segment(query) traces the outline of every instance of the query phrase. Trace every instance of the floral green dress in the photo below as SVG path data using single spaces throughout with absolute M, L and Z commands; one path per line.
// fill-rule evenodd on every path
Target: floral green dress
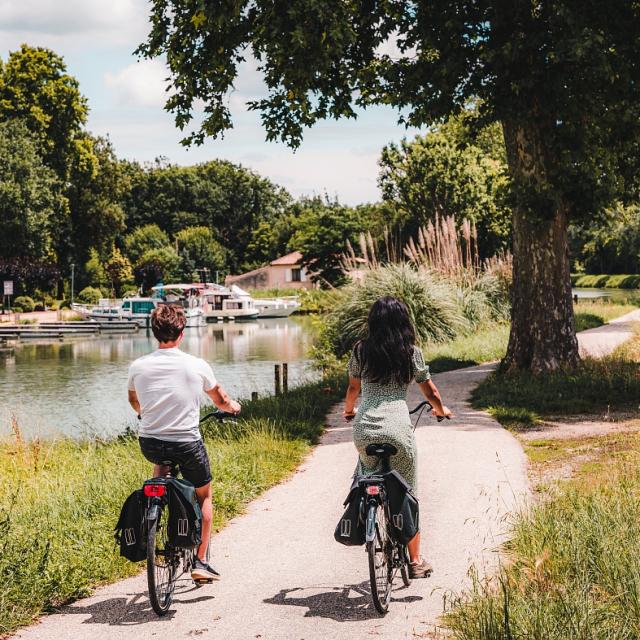
M 417 492 L 417 448 L 406 400 L 408 385 L 394 383 L 386 384 L 374 383 L 362 377 L 362 367 L 354 351 L 350 359 L 348 367 L 350 377 L 361 379 L 362 399 L 353 423 L 353 435 L 354 443 L 359 453 L 359 459 L 356 469 L 356 474 L 367 475 L 377 471 L 378 459 L 365 454 L 365 448 L 372 443 L 391 443 L 398 449 L 398 454 L 391 458 L 391 466 L 398 471 L 411 486 L 414 493 Z M 422 351 L 415 346 L 412 359 L 413 378 L 419 383 L 430 379 L 429 367 L 425 364 Z

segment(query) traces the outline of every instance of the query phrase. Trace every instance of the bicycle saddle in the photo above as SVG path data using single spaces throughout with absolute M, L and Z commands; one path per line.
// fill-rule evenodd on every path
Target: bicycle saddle
M 391 444 L 386 443 L 382 444 L 368 444 L 365 451 L 368 456 L 376 456 L 382 458 L 392 456 L 397 454 L 398 452 L 397 448 Z

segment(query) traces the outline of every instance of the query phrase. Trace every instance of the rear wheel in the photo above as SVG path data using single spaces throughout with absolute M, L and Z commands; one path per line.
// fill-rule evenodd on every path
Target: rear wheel
M 408 550 L 405 544 L 398 547 L 399 560 L 400 558 L 401 575 L 403 583 L 406 587 L 410 586 L 411 580 L 409 573 L 409 559 Z
M 373 540 L 367 543 L 372 600 L 377 611 L 383 615 L 388 611 L 393 576 L 392 557 L 392 544 L 388 535 L 386 519 L 384 513 L 384 509 L 371 505 L 370 509 L 375 509 L 375 535 Z
M 177 552 L 168 545 L 167 525 L 168 511 L 164 505 L 158 508 L 158 517 L 148 522 L 147 551 L 147 571 L 149 595 L 153 610 L 160 616 L 165 615 L 171 604 L 177 576 L 177 571 L 180 560 Z

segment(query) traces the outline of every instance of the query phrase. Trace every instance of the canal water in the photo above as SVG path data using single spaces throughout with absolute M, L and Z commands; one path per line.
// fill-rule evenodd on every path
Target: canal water
M 74 436 L 108 436 L 116 434 L 135 422 L 135 417 L 128 404 L 126 386 L 128 366 L 132 360 L 154 350 L 157 343 L 144 329 L 137 334 L 37 343 L 25 342 L 10 348 L 0 346 L 0 436 L 10 433 L 12 415 L 16 418 L 22 432 L 28 437 L 49 437 L 62 434 Z M 312 343 L 312 321 L 308 318 L 293 317 L 285 319 L 269 319 L 240 323 L 211 324 L 205 327 L 187 329 L 181 348 L 208 361 L 222 386 L 235 398 L 248 398 L 254 390 L 261 394 L 274 393 L 274 364 L 289 362 L 289 385 L 294 386 L 317 375 L 311 370 L 308 353 Z

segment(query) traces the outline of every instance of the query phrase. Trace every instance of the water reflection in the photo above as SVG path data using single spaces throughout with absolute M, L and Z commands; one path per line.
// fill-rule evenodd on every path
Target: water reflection
M 57 433 L 106 435 L 117 433 L 128 423 L 132 423 L 132 414 L 126 402 L 126 381 L 128 365 L 134 359 L 155 349 L 153 337 L 143 332 L 134 336 L 117 336 L 44 343 L 24 343 L 12 348 L 0 348 L 0 433 L 7 433 L 11 413 L 15 414 L 26 435 L 49 436 Z M 290 382 L 294 384 L 313 376 L 307 365 L 307 355 L 313 339 L 309 319 L 289 318 L 234 324 L 217 324 L 187 330 L 182 346 L 185 351 L 204 358 L 211 364 L 221 384 L 237 397 L 248 397 L 252 391 L 271 392 L 273 385 L 273 363 L 289 362 Z

